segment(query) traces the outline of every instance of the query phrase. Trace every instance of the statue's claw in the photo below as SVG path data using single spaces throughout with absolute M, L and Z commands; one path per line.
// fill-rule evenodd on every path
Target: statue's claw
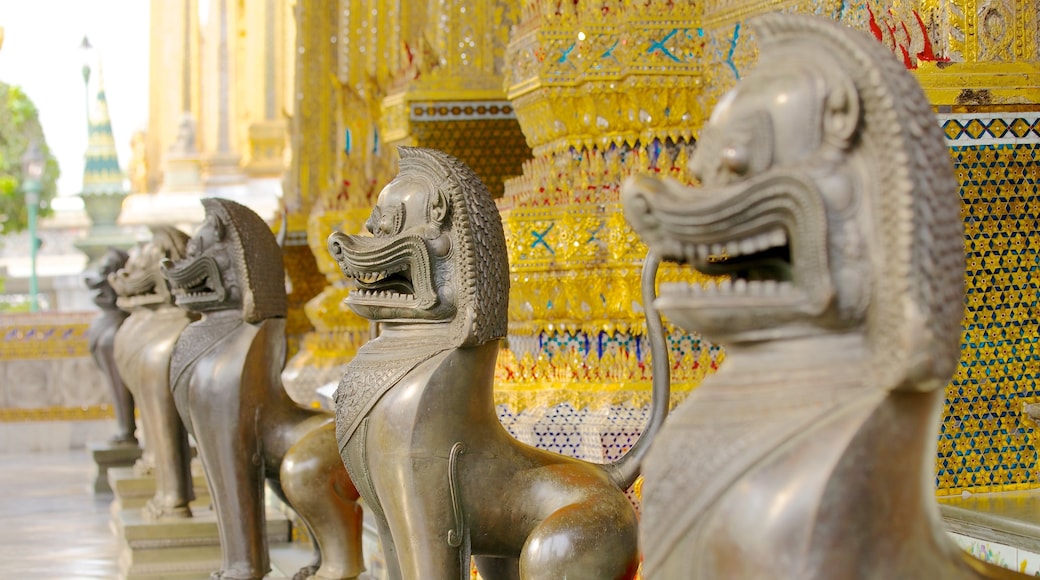
M 316 577 L 316 574 L 319 567 L 317 564 L 312 564 L 302 568 L 293 576 L 293 580 L 309 580 Z

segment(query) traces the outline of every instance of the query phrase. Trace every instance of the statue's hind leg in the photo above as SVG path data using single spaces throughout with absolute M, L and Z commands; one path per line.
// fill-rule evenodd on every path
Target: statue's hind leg
M 622 493 L 614 489 L 604 489 L 588 495 L 584 500 L 561 508 L 542 521 L 534 530 L 523 547 L 520 560 L 520 577 L 526 580 L 556 580 L 564 578 L 572 580 L 630 579 L 635 577 L 639 563 L 637 522 L 634 509 Z M 560 545 L 565 545 L 569 548 L 561 554 Z
M 317 542 L 312 542 L 312 557 L 310 562 L 294 574 L 293 580 L 305 580 L 312 577 L 319 569 L 321 562 L 321 553 Z M 278 477 L 270 477 L 270 473 L 267 482 L 268 489 L 286 506 L 292 505 L 281 488 L 281 484 Z M 315 534 L 310 528 L 307 522 L 301 520 L 308 533 L 310 538 L 314 538 Z
M 285 455 L 280 468 L 280 484 L 290 505 L 308 525 L 321 554 L 321 564 L 314 578 L 335 580 L 356 578 L 364 569 L 361 544 L 362 528 L 362 513 L 357 501 L 359 495 L 349 477 L 338 453 L 335 435 L 335 424 L 329 421 L 301 438 Z

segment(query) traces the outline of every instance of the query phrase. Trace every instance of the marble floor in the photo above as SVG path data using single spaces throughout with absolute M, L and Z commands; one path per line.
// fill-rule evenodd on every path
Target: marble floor
M 47 580 L 113 579 L 117 577 L 117 541 L 109 527 L 109 508 L 111 496 L 93 496 L 91 489 L 94 467 L 87 452 L 82 450 L 62 453 L 0 455 L 0 578 Z
M 117 540 L 110 526 L 110 495 L 94 496 L 91 490 L 95 469 L 87 450 L 57 453 L 0 454 L 0 579 L 37 580 L 60 580 L 115 579 L 119 577 Z M 309 551 L 298 544 L 271 545 L 273 571 L 269 578 L 291 577 L 289 570 L 296 570 L 309 559 Z

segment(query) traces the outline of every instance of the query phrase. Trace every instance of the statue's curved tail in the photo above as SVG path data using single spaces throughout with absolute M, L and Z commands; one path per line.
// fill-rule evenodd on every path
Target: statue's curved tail
M 604 466 L 611 480 L 621 489 L 628 489 L 640 475 L 642 461 L 668 413 L 670 396 L 670 365 L 664 328 L 661 317 L 654 305 L 656 297 L 655 285 L 656 277 L 661 261 L 660 257 L 651 250 L 644 261 L 641 283 L 642 302 L 646 320 L 646 328 L 652 360 L 651 414 L 646 426 L 639 438 L 625 454 L 617 460 Z

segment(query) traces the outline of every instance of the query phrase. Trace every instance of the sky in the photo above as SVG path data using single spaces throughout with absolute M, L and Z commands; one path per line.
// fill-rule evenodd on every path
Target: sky
M 57 188 L 60 196 L 78 195 L 82 186 L 83 161 L 87 140 L 86 96 L 81 69 L 85 59 L 79 47 L 85 34 L 94 48 L 89 58 L 92 68 L 89 93 L 92 108 L 96 96 L 98 59 L 103 63 L 104 84 L 120 163 L 125 172 L 130 159 L 130 142 L 133 131 L 146 128 L 148 120 L 149 0 L 0 0 L 0 25 L 4 30 L 3 44 L 0 48 L 0 81 L 21 86 L 39 109 L 45 137 L 62 169 Z

